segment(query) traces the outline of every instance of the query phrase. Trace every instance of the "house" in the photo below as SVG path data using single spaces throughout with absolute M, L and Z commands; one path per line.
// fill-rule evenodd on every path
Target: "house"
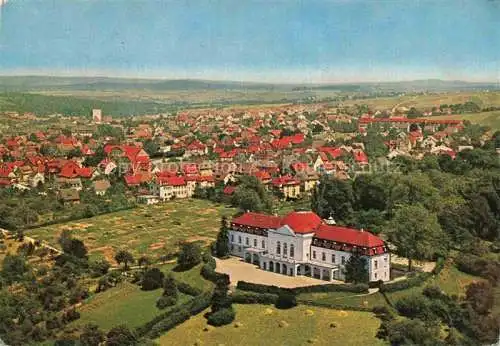
M 59 197 L 62 202 L 64 206 L 79 204 L 80 202 L 80 198 L 79 191 L 75 189 L 71 188 L 66 188 L 68 189 L 61 189 L 59 192 Z
M 83 188 L 82 182 L 80 178 L 74 178 L 56 177 L 54 181 L 56 188 L 60 190 L 70 188 L 79 191 L 81 191 Z
M 272 179 L 271 182 L 272 186 L 282 194 L 283 198 L 287 199 L 288 198 L 294 199 L 300 197 L 300 188 L 301 184 L 299 180 L 289 175 L 285 175 L 277 178 Z
M 195 186 L 195 182 L 188 182 L 184 177 L 178 176 L 158 176 L 155 183 L 151 186 L 150 190 L 152 194 L 158 196 L 162 200 L 169 200 L 174 198 L 179 199 L 188 198 L 193 196 Z
M 105 179 L 100 180 L 94 181 L 93 185 L 94 189 L 96 195 L 100 195 L 101 196 L 105 195 L 106 191 L 111 187 L 111 185 L 109 181 Z
M 345 265 L 353 254 L 359 255 L 367 260 L 367 268 L 370 281 L 390 281 L 390 255 L 387 247 L 383 240 L 367 231 L 334 225 L 328 220 L 323 220 L 315 213 L 308 211 L 290 212 L 284 217 L 248 212 L 232 220 L 229 234 L 230 250 L 233 255 L 244 258 L 248 262 L 254 263 L 264 270 L 291 276 L 303 275 L 317 278 L 328 281 L 337 280 L 345 280 Z

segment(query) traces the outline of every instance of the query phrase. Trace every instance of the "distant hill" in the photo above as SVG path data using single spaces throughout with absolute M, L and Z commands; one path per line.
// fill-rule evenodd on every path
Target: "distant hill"
M 316 91 L 361 92 L 390 91 L 457 91 L 461 90 L 500 89 L 500 83 L 476 83 L 460 81 L 447 81 L 434 79 L 396 82 L 364 83 L 312 84 L 280 84 L 245 82 L 229 81 L 218 81 L 187 79 L 170 80 L 117 78 L 105 77 L 62 77 L 28 76 L 0 76 L 0 92 L 14 91 L 19 92 L 49 90 L 67 91 L 78 90 L 82 91 L 91 90 L 111 90 L 115 91 L 126 90 L 141 90 L 164 91 L 187 90 L 241 90 L 284 91 L 288 92 L 299 91 Z

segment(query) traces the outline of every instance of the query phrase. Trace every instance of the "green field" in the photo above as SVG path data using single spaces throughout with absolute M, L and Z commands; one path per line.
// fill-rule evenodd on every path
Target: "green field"
M 234 209 L 212 203 L 208 201 L 193 199 L 178 200 L 152 206 L 143 206 L 135 209 L 122 211 L 70 222 L 33 229 L 26 232 L 28 236 L 46 241 L 55 246 L 59 246 L 57 240 L 62 230 L 68 229 L 72 231 L 74 236 L 83 240 L 88 249 L 91 256 L 102 256 L 112 263 L 115 252 L 119 249 L 126 249 L 132 252 L 134 256 L 147 255 L 153 257 L 177 251 L 179 244 L 184 241 L 201 241 L 208 245 L 215 238 L 220 226 L 220 220 L 223 215 L 229 216 L 235 213 Z
M 161 266 L 160 269 L 165 273 L 172 273 L 175 279 L 187 283 L 192 286 L 200 289 L 204 291 L 210 290 L 215 286 L 212 282 L 204 279 L 200 274 L 202 264 L 200 264 L 187 271 L 171 271 L 176 265 L 176 263 L 170 263 Z
M 81 318 L 75 322 L 75 326 L 82 326 L 92 322 L 104 330 L 108 330 L 117 325 L 124 324 L 131 328 L 137 327 L 151 320 L 156 316 L 166 311 L 158 309 L 155 304 L 157 299 L 163 294 L 161 289 L 150 291 L 142 291 L 139 286 L 126 282 L 119 284 L 115 287 L 91 297 L 77 310 L 81 313 Z M 179 304 L 184 303 L 191 297 L 180 293 L 179 300 Z
M 271 306 L 259 305 L 234 305 L 237 312 L 235 322 L 226 326 L 215 328 L 208 327 L 202 313 L 190 319 L 181 325 L 168 332 L 159 339 L 160 345 L 238 345 L 304 345 L 310 343 L 317 345 L 384 345 L 383 341 L 375 337 L 381 322 L 373 314 L 364 312 L 345 311 L 303 306 L 299 306 L 288 310 L 279 310 Z M 331 327 L 332 323 L 337 327 Z

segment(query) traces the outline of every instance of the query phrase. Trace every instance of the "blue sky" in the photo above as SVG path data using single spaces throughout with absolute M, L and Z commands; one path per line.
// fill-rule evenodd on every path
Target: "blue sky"
M 40 74 L 137 76 L 163 78 L 195 78 L 295 82 L 326 82 L 402 80 L 429 78 L 499 81 L 500 75 L 500 0 L 436 0 L 432 1 L 406 0 L 268 0 L 256 1 L 234 0 L 163 1 L 157 0 L 9 0 L 1 10 L 0 25 L 0 74 Z

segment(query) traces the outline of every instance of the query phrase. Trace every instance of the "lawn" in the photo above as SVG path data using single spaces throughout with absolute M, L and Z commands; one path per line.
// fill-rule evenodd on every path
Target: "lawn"
M 258 305 L 234 305 L 236 312 L 236 321 L 226 326 L 215 328 L 208 326 L 202 312 L 159 338 L 160 345 L 238 345 L 304 345 L 310 343 L 317 345 L 385 345 L 383 341 L 375 337 L 381 322 L 373 314 L 364 312 L 344 311 L 304 306 L 300 306 L 287 310 L 278 310 L 272 306 Z
M 136 285 L 126 282 L 124 282 L 102 293 L 97 294 L 88 299 L 78 310 L 81 314 L 81 318 L 75 322 L 75 326 L 79 326 L 91 323 L 97 324 L 101 329 L 108 330 L 116 325 L 124 324 L 131 328 L 137 327 L 151 320 L 156 316 L 166 311 L 156 308 L 156 300 L 163 294 L 161 289 L 150 291 L 143 291 Z M 180 304 L 184 303 L 191 297 L 180 293 L 179 300 Z
M 57 240 L 62 230 L 68 229 L 73 231 L 74 236 L 83 240 L 88 249 L 91 256 L 102 256 L 112 263 L 115 252 L 119 249 L 129 250 L 136 257 L 143 255 L 154 257 L 177 251 L 180 242 L 187 241 L 202 241 L 207 245 L 216 238 L 222 215 L 231 216 L 236 210 L 204 200 L 188 199 L 186 200 L 178 200 L 151 206 L 142 206 L 137 208 L 59 224 L 28 230 L 26 234 L 36 239 L 44 240 L 58 248 Z
M 170 263 L 161 266 L 160 268 L 165 274 L 172 273 L 175 278 L 179 281 L 185 282 L 192 286 L 200 289 L 204 291 L 211 290 L 215 285 L 210 281 L 206 280 L 202 277 L 200 273 L 202 264 L 198 265 L 193 268 L 189 270 L 180 272 L 181 271 L 175 271 L 171 270 L 177 265 L 174 263 Z

